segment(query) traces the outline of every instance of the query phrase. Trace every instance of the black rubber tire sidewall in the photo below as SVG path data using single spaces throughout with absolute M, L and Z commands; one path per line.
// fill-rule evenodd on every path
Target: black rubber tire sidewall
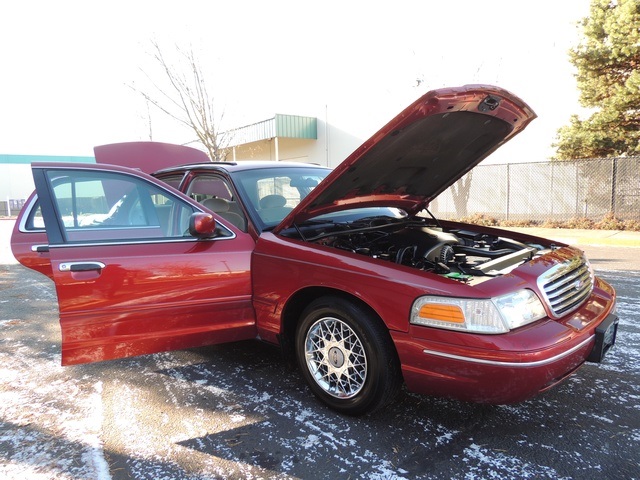
M 360 415 L 373 412 L 385 406 L 395 395 L 401 382 L 397 356 L 389 335 L 379 318 L 360 306 L 339 297 L 322 297 L 311 303 L 302 314 L 295 336 L 296 355 L 303 377 L 315 395 L 328 406 L 342 413 L 350 415 Z M 340 399 L 330 395 L 317 384 L 307 366 L 305 352 L 305 343 L 307 332 L 316 321 L 328 317 L 336 318 L 344 322 L 355 332 L 363 346 L 367 362 L 367 375 L 362 390 L 352 398 Z

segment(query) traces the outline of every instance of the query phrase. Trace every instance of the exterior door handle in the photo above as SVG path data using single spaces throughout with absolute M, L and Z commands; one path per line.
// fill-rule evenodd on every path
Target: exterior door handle
M 49 245 L 32 245 L 31 250 L 32 252 L 39 253 L 44 253 L 49 252 Z
M 106 266 L 104 263 L 96 261 L 90 261 L 88 262 L 64 262 L 59 265 L 59 271 L 64 272 L 78 272 L 84 271 L 103 270 Z

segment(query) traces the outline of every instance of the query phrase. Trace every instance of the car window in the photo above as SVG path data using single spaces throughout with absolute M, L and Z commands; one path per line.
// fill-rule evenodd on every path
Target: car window
M 189 217 L 195 210 L 191 205 L 163 190 L 138 178 L 114 173 L 71 170 L 47 171 L 50 182 L 53 187 L 53 198 L 64 235 L 67 242 L 118 240 L 125 241 L 129 240 L 171 238 L 182 237 L 188 230 Z
M 39 201 L 36 196 L 35 202 L 32 205 L 24 224 L 24 230 L 29 231 L 41 231 L 45 230 L 45 226 Z
M 400 209 L 392 207 L 367 207 L 363 208 L 356 208 L 333 212 L 314 217 L 311 220 L 315 222 L 319 222 L 328 221 L 334 223 L 341 223 L 356 222 L 366 218 L 387 218 L 396 219 L 407 218 L 407 213 Z
M 247 232 L 247 224 L 246 217 L 242 209 L 235 199 L 232 189 L 224 178 L 213 174 L 197 174 L 190 183 L 187 188 L 186 194 L 241 230 Z
M 176 189 L 179 189 L 180 184 L 183 178 L 184 178 L 184 174 L 182 173 L 178 173 L 180 174 L 171 174 L 157 177 L 158 179 Z
M 189 185 L 186 193 L 192 198 L 200 203 L 209 198 L 222 198 L 231 201 L 233 196 L 229 187 L 223 178 L 216 175 L 204 174 L 196 174 L 196 176 Z
M 258 169 L 236 173 L 239 183 L 249 201 L 250 204 L 265 228 L 274 227 L 294 208 L 299 204 L 302 199 L 318 185 L 330 171 L 316 168 L 296 167 L 285 167 L 279 168 Z

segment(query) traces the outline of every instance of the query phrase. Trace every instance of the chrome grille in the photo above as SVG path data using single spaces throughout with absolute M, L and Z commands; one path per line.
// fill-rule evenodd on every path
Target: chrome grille
M 559 317 L 575 310 L 587 299 L 593 290 L 594 282 L 593 273 L 587 261 L 583 258 L 579 257 L 575 257 L 552 268 L 538 278 L 538 285 L 545 298 L 548 305 L 554 316 Z

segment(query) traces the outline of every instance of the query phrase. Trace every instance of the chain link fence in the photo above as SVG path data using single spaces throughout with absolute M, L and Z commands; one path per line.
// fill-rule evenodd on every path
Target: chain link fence
M 610 214 L 621 220 L 640 220 L 640 157 L 621 157 L 615 158 L 514 164 L 482 165 L 475 168 L 434 200 L 429 209 L 439 218 L 457 219 L 480 215 L 503 221 L 565 221 L 577 218 L 585 218 L 597 221 Z
M 610 213 L 620 220 L 640 221 L 640 157 L 619 157 L 615 158 L 491 165 L 479 165 L 437 197 L 430 205 L 431 212 L 441 219 L 458 219 L 480 215 L 502 221 L 560 222 L 583 217 L 597 222 Z M 17 215 L 25 200 L 8 199 L 0 202 L 0 216 Z
M 6 201 L 0 201 L 0 217 L 7 216 L 7 217 L 16 216 L 25 203 L 25 199 L 11 199 L 7 198 Z

